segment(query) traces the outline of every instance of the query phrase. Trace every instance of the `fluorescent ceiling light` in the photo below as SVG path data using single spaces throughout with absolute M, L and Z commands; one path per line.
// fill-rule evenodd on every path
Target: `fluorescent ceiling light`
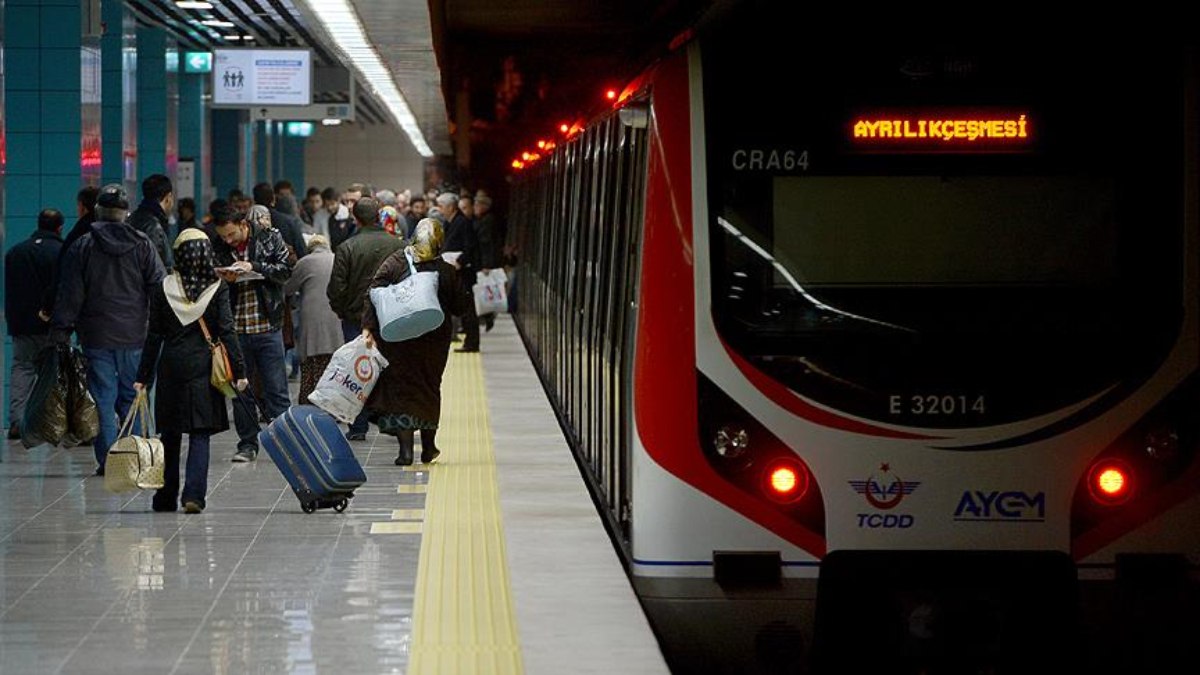
M 176 6 L 181 9 L 212 9 L 213 5 L 209 2 L 190 0 L 176 0 Z
M 367 85 L 388 110 L 397 123 L 407 135 L 416 150 L 424 157 L 432 157 L 434 153 L 428 145 L 407 102 L 395 84 L 392 74 L 381 60 L 376 50 L 368 40 L 358 16 L 346 0 L 306 0 L 309 6 L 337 45 L 340 51 L 348 57 Z
M 222 28 L 230 28 L 236 25 L 232 22 L 214 19 L 201 20 L 200 23 L 207 26 Z
M 335 118 L 326 118 L 322 120 L 322 125 L 327 126 L 337 126 L 342 124 L 342 120 Z

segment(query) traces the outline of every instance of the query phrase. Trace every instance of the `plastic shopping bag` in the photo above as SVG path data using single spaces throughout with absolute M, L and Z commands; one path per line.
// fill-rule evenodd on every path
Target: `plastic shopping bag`
M 56 345 L 50 345 L 39 352 L 36 361 L 36 379 L 25 410 L 25 414 L 21 426 L 23 446 L 27 449 L 43 444 L 58 445 L 68 431 L 68 413 L 70 382 L 68 370 L 64 365 L 67 360 L 63 358 L 65 346 L 61 349 Z
M 99 434 L 99 415 L 97 406 L 87 387 L 86 361 L 80 349 L 72 347 L 60 360 L 61 366 L 67 369 L 68 391 L 68 433 L 81 443 L 92 442 Z
M 388 362 L 377 349 L 367 347 L 364 337 L 360 335 L 334 352 L 327 367 L 309 397 L 309 403 L 324 410 L 343 423 L 352 423 L 364 407 L 383 369 L 388 366 Z
M 499 268 L 483 272 L 478 272 L 475 285 L 473 290 L 477 316 L 481 316 L 492 313 L 507 312 L 508 306 L 506 287 L 507 278 L 503 270 Z

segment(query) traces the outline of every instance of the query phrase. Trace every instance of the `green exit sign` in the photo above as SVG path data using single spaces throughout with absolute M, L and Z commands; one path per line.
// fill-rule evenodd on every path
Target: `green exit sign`
M 208 73 L 212 71 L 212 52 L 186 52 L 184 56 L 184 73 Z

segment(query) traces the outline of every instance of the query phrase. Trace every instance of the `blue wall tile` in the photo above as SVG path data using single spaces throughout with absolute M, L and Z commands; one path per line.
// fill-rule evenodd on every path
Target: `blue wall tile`
M 81 55 L 77 36 L 75 49 L 49 49 L 43 48 L 40 55 L 40 86 L 41 90 L 79 92 L 81 84 L 80 72 L 81 68 Z
M 23 217 L 35 216 L 40 209 L 37 205 L 41 200 L 41 191 L 40 176 L 15 175 L 11 174 L 5 178 L 6 221 L 8 228 L 8 235 L 14 235 L 12 225 Z
M 42 132 L 74 133 L 78 137 L 82 125 L 80 93 L 78 89 L 64 92 L 56 91 L 43 91 L 41 97 Z
M 39 46 L 40 28 L 40 9 L 36 6 L 22 6 L 10 1 L 5 11 L 5 40 L 7 48 L 35 48 Z
M 75 197 L 81 186 L 77 169 L 73 175 L 43 175 L 41 179 L 41 199 L 42 203 L 38 210 L 48 207 L 57 208 L 65 214 L 74 213 Z
M 28 132 L 37 132 L 41 131 L 40 106 L 40 93 L 35 91 L 17 91 L 6 89 L 6 122 L 7 131 L 11 133 Z
M 40 50 L 33 48 L 11 48 L 6 45 L 5 54 L 5 64 L 6 69 L 5 86 L 7 91 L 26 90 L 32 90 L 38 88 L 38 79 L 40 75 Z
M 37 133 L 7 133 L 7 171 L 9 176 L 20 175 L 38 175 L 41 170 L 41 135 Z M 12 188 L 10 183 L 6 188 L 11 194 Z
M 41 21 L 40 34 L 42 48 L 61 47 L 65 48 L 72 43 L 78 47 L 80 39 L 82 14 L 79 1 L 72 3 L 58 4 L 51 2 L 41 2 Z
M 80 141 L 80 135 L 77 130 L 75 133 L 52 133 L 42 132 L 41 140 L 42 174 L 47 175 L 74 175 L 77 183 L 81 172 L 80 161 L 81 146 Z

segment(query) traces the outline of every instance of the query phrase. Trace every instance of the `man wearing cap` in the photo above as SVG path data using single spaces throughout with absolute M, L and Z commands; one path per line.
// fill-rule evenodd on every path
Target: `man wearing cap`
M 147 331 L 149 294 L 165 275 L 165 268 L 150 238 L 126 224 L 129 208 L 128 197 L 122 185 L 113 183 L 102 187 L 97 199 L 96 220 L 89 231 L 71 245 L 63 259 L 61 279 L 51 322 L 53 341 L 67 343 L 72 330 L 76 331 L 86 359 L 88 388 L 100 412 L 100 433 L 93 444 L 99 475 L 104 475 L 104 464 L 109 447 L 115 442 L 119 426 L 135 396 L 134 384 Z

